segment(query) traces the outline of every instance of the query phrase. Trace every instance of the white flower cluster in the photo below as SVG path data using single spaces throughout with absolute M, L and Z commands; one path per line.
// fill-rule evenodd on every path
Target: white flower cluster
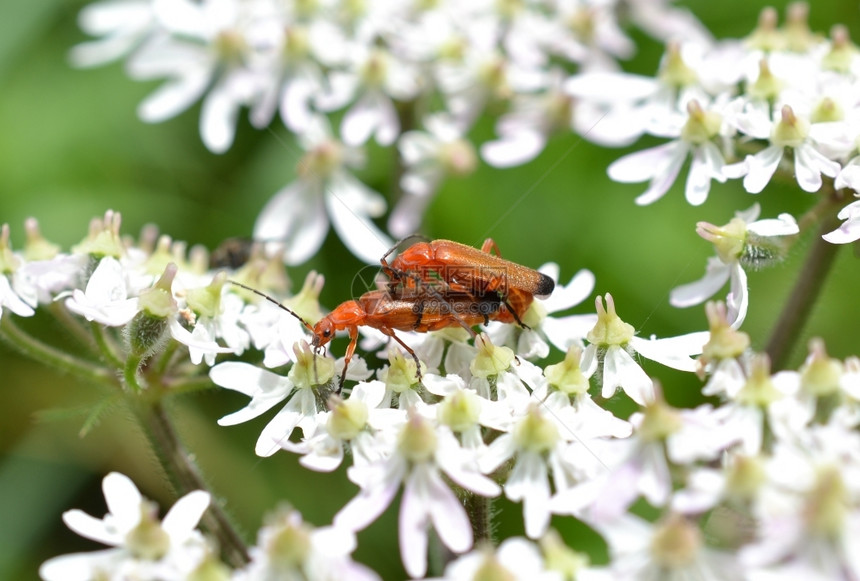
M 612 180 L 628 183 L 648 181 L 650 186 L 635 201 L 642 206 L 660 200 L 676 180 L 688 156 L 692 158 L 685 188 L 686 201 L 695 206 L 705 202 L 713 181 L 742 178 L 745 190 L 756 195 L 763 191 L 780 167 L 795 178 L 800 189 L 817 193 L 822 187 L 822 176 L 834 178 L 833 189 L 847 188 L 860 196 L 860 101 L 857 96 L 860 85 L 860 54 L 843 26 L 834 26 L 829 39 L 809 31 L 807 20 L 808 7 L 801 2 L 790 5 L 786 23 L 780 28 L 774 8 L 764 8 L 757 27 L 746 39 L 704 42 L 700 39 L 670 42 L 655 78 L 619 73 L 585 72 L 566 81 L 566 91 L 586 102 L 606 108 L 608 117 L 618 118 L 619 135 L 633 139 L 645 133 L 673 141 L 619 158 L 607 169 Z M 833 243 L 845 243 L 860 239 L 856 201 L 843 209 L 838 216 L 847 222 L 824 238 Z
M 231 146 L 240 109 L 247 106 L 252 125 L 266 128 L 277 113 L 307 153 L 298 165 L 298 178 L 276 195 L 260 215 L 253 235 L 258 239 L 278 242 L 288 264 L 302 263 L 317 251 L 331 222 L 346 245 L 357 256 L 372 264 L 390 243 L 371 221 L 385 213 L 385 201 L 349 173 L 363 162 L 363 146 L 372 138 L 381 146 L 398 145 L 404 167 L 400 184 L 403 194 L 388 223 L 389 231 L 397 238 L 414 233 L 420 225 L 423 212 L 444 177 L 472 173 L 477 163 L 474 145 L 464 136 L 486 109 L 510 108 L 498 122 L 498 139 L 483 144 L 480 151 L 486 162 L 499 167 L 521 164 L 539 155 L 551 132 L 575 130 L 592 139 L 617 145 L 630 139 L 615 136 L 605 107 L 585 104 L 574 113 L 572 100 L 562 87 L 570 66 L 586 70 L 617 70 L 615 59 L 629 57 L 635 48 L 618 23 L 619 13 L 659 38 L 709 38 L 691 15 L 663 0 L 551 0 L 519 2 L 470 1 L 412 2 L 403 0 L 292 2 L 273 0 L 130 0 L 99 2 L 86 7 L 79 16 L 82 30 L 98 38 L 75 47 L 70 57 L 77 66 L 92 66 L 124 58 L 128 75 L 137 80 L 165 79 L 163 84 L 139 106 L 139 116 L 154 123 L 177 115 L 202 99 L 200 131 L 205 146 L 221 154 Z M 326 115 L 342 111 L 339 138 L 332 133 Z
M 399 522 L 400 554 L 407 572 L 416 579 L 426 575 L 430 528 L 458 558 L 446 568 L 446 579 L 477 570 L 553 576 L 575 570 L 578 578 L 636 578 L 705 570 L 709 579 L 764 579 L 777 574 L 814 574 L 831 579 L 838 570 L 860 575 L 856 529 L 860 519 L 858 500 L 860 364 L 854 357 L 842 362 L 828 357 L 821 342 L 812 343 L 810 357 L 799 371 L 771 374 L 766 356 L 751 354 L 748 337 L 734 328 L 724 305 L 708 303 L 709 332 L 667 339 L 641 339 L 618 317 L 612 296 L 596 297 L 596 315 L 548 316 L 574 306 L 592 294 L 595 278 L 584 270 L 546 301 L 534 302 L 523 318 L 528 329 L 494 323 L 470 345 L 458 332 L 400 334 L 420 356 L 421 367 L 400 351 L 388 350 L 389 365 L 373 373 L 364 365 L 353 365 L 351 387 L 336 389 L 336 362 L 312 350 L 298 318 L 208 270 L 200 250 L 186 260 L 184 246 L 147 230 L 138 243 L 119 237 L 119 215 L 110 212 L 92 222 L 89 236 L 68 255 L 44 240 L 31 220 L 25 251 L 13 253 L 4 227 L 0 247 L 6 270 L 2 333 L 7 333 L 10 315 L 30 316 L 37 305 L 57 301 L 103 328 L 126 326 L 126 355 L 138 365 L 142 357 L 156 356 L 169 336 L 187 345 L 191 359 L 212 361 L 219 352 L 240 352 L 253 344 L 273 367 L 293 361 L 287 377 L 242 362 L 220 362 L 208 372 L 216 384 L 251 396 L 248 406 L 219 420 L 223 426 L 248 421 L 287 401 L 262 431 L 255 450 L 263 457 L 282 449 L 300 455 L 303 467 L 329 473 L 349 459 L 347 474 L 360 492 L 338 512 L 331 527 L 312 530 L 294 510 L 283 514 L 262 529 L 249 566 L 217 578 L 268 579 L 291 567 L 316 580 L 332 574 L 371 579 L 375 574 L 350 560 L 356 534 L 370 524 L 402 493 Z M 72 510 L 65 520 L 74 531 L 116 547 L 106 552 L 53 558 L 42 567 L 43 579 L 137 576 L 143 579 L 184 579 L 200 566 L 223 568 L 194 528 L 209 499 L 203 492 L 185 497 L 161 524 L 125 477 L 110 475 L 104 485 L 110 513 L 102 522 Z M 676 369 L 699 373 L 706 381 L 702 392 L 720 401 L 684 411 L 670 407 L 633 357 L 634 352 Z M 501 495 L 522 505 L 526 539 L 509 539 L 496 550 L 475 543 L 475 517 L 486 500 Z M 559 541 L 549 526 L 552 516 L 572 515 L 602 534 L 610 546 L 611 563 L 597 568 Z M 270 288 L 286 288 L 281 263 L 254 256 L 235 278 Z M 314 321 L 322 317 L 317 300 L 323 280 L 312 272 L 302 290 L 286 302 L 295 313 Z M 589 393 L 593 386 L 609 399 L 620 387 L 641 409 L 625 420 L 602 408 Z M 163 322 L 158 340 L 148 339 L 134 324 L 142 315 Z M 629 512 L 640 497 L 663 515 L 651 524 Z M 700 527 L 719 519 L 722 549 L 708 547 Z M 567 352 L 561 363 L 536 365 L 549 354 L 548 342 Z M 123 351 L 115 346 L 108 361 L 123 362 Z M 557 279 L 558 268 L 550 264 L 542 270 Z M 378 347 L 378 336 L 367 335 L 365 344 Z M 166 373 L 189 369 L 166 365 Z

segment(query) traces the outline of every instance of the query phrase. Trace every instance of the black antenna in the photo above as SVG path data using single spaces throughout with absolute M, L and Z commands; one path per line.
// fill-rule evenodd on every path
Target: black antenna
M 251 292 L 263 298 L 282 309 L 294 316 L 297 319 L 312 333 L 314 332 L 314 328 L 300 316 L 296 313 L 265 293 L 252 287 L 236 281 L 231 280 L 227 280 L 227 282 Z

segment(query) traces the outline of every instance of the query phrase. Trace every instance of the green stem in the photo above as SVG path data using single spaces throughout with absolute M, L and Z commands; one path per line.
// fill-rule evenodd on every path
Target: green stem
M 98 355 L 98 349 L 89 330 L 83 323 L 81 319 L 70 312 L 61 301 L 55 301 L 46 306 L 51 313 L 64 328 L 68 332 L 73 335 L 78 342 L 86 346 L 94 355 Z
M 138 371 L 141 365 L 142 359 L 140 356 L 131 355 L 130 354 L 123 367 L 123 379 L 128 388 L 134 393 L 141 393 L 146 385 L 141 384 L 140 379 L 138 375 Z
M 92 334 L 101 355 L 110 365 L 119 369 L 123 367 L 123 361 L 117 356 L 114 348 L 109 342 L 105 332 L 104 326 L 93 321 L 91 327 Z
M 492 543 L 493 530 L 492 523 L 492 499 L 472 493 L 467 493 L 464 499 L 464 504 L 472 526 L 475 543 L 483 541 L 488 544 Z
M 784 369 L 824 285 L 826 278 L 832 267 L 839 247 L 826 241 L 820 236 L 834 230 L 838 223 L 834 216 L 823 221 L 813 241 L 811 250 L 798 276 L 793 290 L 778 319 L 765 350 L 770 357 L 773 372 Z
M 59 370 L 87 379 L 116 387 L 116 378 L 114 372 L 99 365 L 78 358 L 44 343 L 22 330 L 13 322 L 10 314 L 6 313 L 0 319 L 0 338 L 6 341 L 11 347 L 33 360 L 47 365 Z
M 192 457 L 184 448 L 170 418 L 160 401 L 155 403 L 140 402 L 139 415 L 151 444 L 179 496 L 195 490 L 210 491 Z M 201 521 L 202 526 L 217 539 L 226 562 L 234 568 L 241 568 L 249 562 L 246 544 L 226 513 L 217 500 L 217 496 L 210 492 L 213 500 Z

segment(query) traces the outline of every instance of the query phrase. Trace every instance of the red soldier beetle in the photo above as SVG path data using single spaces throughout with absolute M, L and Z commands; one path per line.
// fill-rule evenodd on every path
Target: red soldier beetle
M 421 381 L 420 361 L 414 351 L 396 335 L 394 331 L 430 332 L 454 326 L 462 326 L 475 336 L 472 326 L 485 324 L 499 316 L 502 304 L 499 294 L 493 291 L 477 297 L 470 294 L 449 292 L 444 295 L 426 288 L 393 298 L 387 290 L 375 290 L 364 293 L 359 299 L 344 302 L 312 326 L 297 314 L 264 293 L 241 283 L 229 281 L 235 285 L 250 291 L 277 305 L 298 319 L 313 335 L 311 345 L 317 353 L 333 338 L 338 330 L 347 330 L 350 340 L 344 359 L 344 365 L 339 384 L 342 389 L 349 363 L 354 354 L 357 343 L 359 326 L 369 326 L 392 338 L 411 355 L 416 364 L 417 378 Z
M 497 295 L 503 304 L 495 319 L 507 323 L 515 322 L 523 326 L 522 319 L 535 297 L 544 298 L 551 294 L 555 284 L 551 277 L 532 269 L 502 258 L 494 239 L 487 238 L 480 249 L 448 240 L 438 240 L 412 244 L 389 263 L 387 259 L 406 238 L 390 249 L 380 260 L 383 272 L 390 278 L 389 288 L 395 296 L 401 289 L 410 289 L 422 284 L 441 288 L 443 294 L 449 291 L 470 294 L 477 299 L 489 293 Z

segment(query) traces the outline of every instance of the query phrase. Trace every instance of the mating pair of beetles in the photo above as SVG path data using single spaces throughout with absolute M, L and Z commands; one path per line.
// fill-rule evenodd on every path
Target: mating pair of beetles
M 555 282 L 549 276 L 501 258 L 498 248 L 492 239 L 486 239 L 480 250 L 457 242 L 442 240 L 414 243 L 388 263 L 387 259 L 405 240 L 395 245 L 380 259 L 382 270 L 390 279 L 386 289 L 368 291 L 358 299 L 344 302 L 313 326 L 285 307 L 279 305 L 301 321 L 313 335 L 312 346 L 318 352 L 332 339 L 337 331 L 346 330 L 350 337 L 340 381 L 342 387 L 347 368 L 356 348 L 359 326 L 371 326 L 397 341 L 415 360 L 420 382 L 420 363 L 414 351 L 396 335 L 394 331 L 428 332 L 461 325 L 474 336 L 473 327 L 494 320 L 524 326 L 521 319 L 535 298 L 546 298 L 553 292 Z

